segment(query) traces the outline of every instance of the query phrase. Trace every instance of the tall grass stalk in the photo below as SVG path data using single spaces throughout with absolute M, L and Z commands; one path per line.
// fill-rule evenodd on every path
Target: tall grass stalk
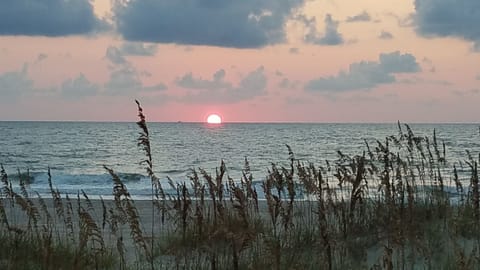
M 476 149 L 466 152 L 466 161 L 451 163 L 437 131 L 433 130 L 433 137 L 417 136 L 408 125 L 398 124 L 398 134 L 381 140 L 365 141 L 365 148 L 353 155 L 354 150 L 338 151 L 338 159 L 313 164 L 297 159 L 292 148 L 287 145 L 285 162 L 272 163 L 263 177 L 255 178 L 246 157 L 239 179 L 232 177 L 224 160 L 213 172 L 200 168 L 193 168 L 185 181 L 167 178 L 171 188 L 164 190 L 154 172 L 150 136 L 143 109 L 137 100 L 140 133 L 137 142 L 146 157 L 141 162 L 151 183 L 151 206 L 143 210 L 129 192 L 126 182 L 109 166 L 103 167 L 112 179 L 112 200 L 95 200 L 81 190 L 76 195 L 62 194 L 55 186 L 48 168 L 49 195 L 31 192 L 29 173 L 19 173 L 12 180 L 1 165 L 0 218 L 0 269 L 270 269 L 475 269 L 480 267 L 480 187 Z M 150 220 L 150 229 L 143 215 L 146 210 Z M 144 226 L 150 230 L 149 235 L 145 233 Z

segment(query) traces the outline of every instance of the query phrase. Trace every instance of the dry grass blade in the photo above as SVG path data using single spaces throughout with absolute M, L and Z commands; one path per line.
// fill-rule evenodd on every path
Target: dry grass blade
M 127 188 L 120 179 L 118 175 L 111 169 L 105 166 L 104 167 L 108 172 L 111 176 L 114 183 L 113 193 L 115 202 L 116 208 L 120 216 L 119 220 L 124 220 L 129 223 L 131 237 L 134 241 L 134 243 L 144 251 L 148 259 L 152 260 L 153 253 L 151 253 L 147 246 L 140 224 L 140 220 L 138 212 L 128 191 Z
M 1 224 L 2 224 L 7 228 L 11 227 L 10 226 L 9 224 L 7 215 L 5 210 L 5 206 L 3 202 L 3 198 L 0 198 L 0 216 Z

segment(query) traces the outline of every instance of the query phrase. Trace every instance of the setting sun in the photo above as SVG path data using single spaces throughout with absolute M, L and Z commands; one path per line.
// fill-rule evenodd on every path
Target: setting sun
M 212 124 L 221 124 L 222 122 L 222 120 L 220 116 L 216 114 L 210 114 L 207 119 L 207 123 Z

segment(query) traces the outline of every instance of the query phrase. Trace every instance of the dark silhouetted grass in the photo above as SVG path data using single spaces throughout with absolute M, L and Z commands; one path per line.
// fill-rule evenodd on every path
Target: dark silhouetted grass
M 253 176 L 246 158 L 241 179 L 231 179 L 223 160 L 213 175 L 202 169 L 192 169 L 186 182 L 169 181 L 169 187 L 163 187 L 154 172 L 149 132 L 143 109 L 137 101 L 140 132 L 138 142 L 146 157 L 142 162 L 151 181 L 152 191 L 151 203 L 146 208 L 138 206 L 120 177 L 112 168 L 104 166 L 113 183 L 112 189 L 113 201 L 92 200 L 81 190 L 74 199 L 60 193 L 54 186 L 49 172 L 50 199 L 29 191 L 30 174 L 18 173 L 20 192 L 16 192 L 7 173 L 1 167 L 0 219 L 0 269 L 279 269 L 478 269 L 480 265 L 480 199 L 478 165 L 480 158 L 468 151 L 462 163 L 449 162 L 444 144 L 439 142 L 435 129 L 431 138 L 416 136 L 409 126 L 398 124 L 398 134 L 373 142 L 365 142 L 365 147 L 356 155 L 350 156 L 339 151 L 337 158 L 318 165 L 297 160 L 292 149 L 286 145 L 287 163 L 272 163 L 265 176 Z M 265 195 L 264 199 L 259 199 L 259 192 Z

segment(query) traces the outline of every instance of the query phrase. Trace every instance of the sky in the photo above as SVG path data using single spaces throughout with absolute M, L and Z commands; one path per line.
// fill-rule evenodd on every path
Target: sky
M 67 121 L 136 121 L 136 98 L 141 102 L 149 121 L 168 121 L 203 122 L 210 113 L 217 113 L 227 122 L 479 122 L 480 107 L 480 0 L 470 0 L 245 0 L 0 0 L 0 120 Z

